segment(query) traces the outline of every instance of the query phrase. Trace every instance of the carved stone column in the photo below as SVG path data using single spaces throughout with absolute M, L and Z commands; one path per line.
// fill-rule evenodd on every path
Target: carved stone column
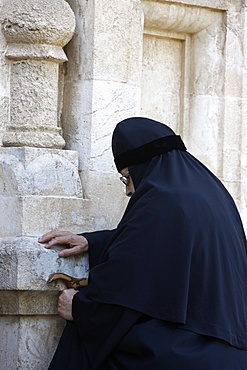
M 6 370 L 47 370 L 64 326 L 64 320 L 58 318 L 56 306 L 58 290 L 63 286 L 47 285 L 47 279 L 51 273 L 61 271 L 74 276 L 87 276 L 87 259 L 82 257 L 66 259 L 58 258 L 58 248 L 47 250 L 37 242 L 38 236 L 54 228 L 66 229 L 76 232 L 90 229 L 90 220 L 88 216 L 88 201 L 84 200 L 78 172 L 78 152 L 61 149 L 65 144 L 57 125 L 58 109 L 58 96 L 62 95 L 58 88 L 58 76 L 59 64 L 67 60 L 66 56 L 62 48 L 72 37 L 75 25 L 74 14 L 65 0 L 10 0 L 5 3 L 1 13 L 2 29 L 7 42 L 6 61 L 9 65 L 10 77 L 9 117 L 3 139 L 4 146 L 0 148 L 0 328 L 0 368 Z
M 73 34 L 75 26 L 74 14 L 66 1 L 60 0 L 27 0 L 7 1 L 2 10 L 2 30 L 7 42 L 6 56 L 10 62 L 10 96 L 9 119 L 3 139 L 3 146 L 23 146 L 61 148 L 65 147 L 65 142 L 61 135 L 61 129 L 57 126 L 58 84 L 59 63 L 66 61 L 67 59 L 62 47 L 68 43 Z

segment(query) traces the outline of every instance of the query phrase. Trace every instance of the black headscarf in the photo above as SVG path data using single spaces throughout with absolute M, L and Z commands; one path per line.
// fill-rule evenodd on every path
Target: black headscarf
M 145 118 L 130 118 L 119 123 L 114 130 L 112 143 L 113 153 L 118 170 L 128 167 L 135 186 L 135 192 L 132 197 L 112 239 L 102 254 L 101 263 L 91 270 L 89 284 L 85 289 L 85 293 L 89 298 L 99 302 L 119 305 L 133 309 L 158 319 L 177 323 L 185 329 L 222 339 L 239 348 L 247 349 L 247 269 L 246 240 L 239 214 L 233 200 L 223 185 L 206 167 L 187 152 L 180 138 L 164 124 Z

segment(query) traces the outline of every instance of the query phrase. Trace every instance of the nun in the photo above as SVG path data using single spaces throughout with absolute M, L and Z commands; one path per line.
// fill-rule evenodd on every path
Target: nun
M 126 187 L 126 193 L 130 198 L 124 214 L 116 229 L 100 231 L 78 235 L 67 232 L 54 231 L 46 234 L 38 240 L 49 248 L 56 244 L 68 244 L 69 248 L 59 253 L 61 257 L 88 252 L 90 268 L 88 285 L 78 290 L 66 289 L 61 293 L 58 303 L 58 312 L 67 322 L 59 344 L 48 370 L 229 370 L 247 370 L 247 245 L 242 223 L 234 201 L 222 183 L 200 162 L 187 151 L 182 139 L 164 124 L 147 118 L 135 117 L 124 120 L 117 124 L 112 137 L 112 150 L 116 166 Z

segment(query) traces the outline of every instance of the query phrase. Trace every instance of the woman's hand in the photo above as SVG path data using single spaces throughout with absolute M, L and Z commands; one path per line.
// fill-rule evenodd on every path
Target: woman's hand
M 72 311 L 72 304 L 73 298 L 76 293 L 78 293 L 78 291 L 73 289 L 65 289 L 67 290 L 63 290 L 58 299 L 58 314 L 63 318 L 67 320 L 72 321 L 73 320 Z
M 45 248 L 49 249 L 53 246 L 56 245 L 60 245 L 67 244 L 69 248 L 68 249 L 64 249 L 58 253 L 59 257 L 67 257 L 84 253 L 88 251 L 88 243 L 87 239 L 83 236 L 81 235 L 77 235 L 71 232 L 65 231 L 54 230 L 45 234 L 38 239 L 39 244 L 40 243 L 47 243 L 45 247 Z

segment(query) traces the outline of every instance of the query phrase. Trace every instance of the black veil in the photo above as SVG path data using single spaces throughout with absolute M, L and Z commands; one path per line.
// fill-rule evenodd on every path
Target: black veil
M 136 189 L 130 200 L 124 215 L 109 243 L 101 255 L 100 263 L 90 271 L 89 285 L 83 289 L 85 295 L 94 301 L 127 307 L 158 319 L 178 323 L 182 328 L 222 339 L 239 348 L 247 349 L 247 272 L 246 239 L 238 211 L 232 198 L 221 182 L 201 163 L 187 152 L 180 138 L 164 124 L 144 118 L 130 118 L 119 123 L 115 129 L 112 142 L 113 153 L 118 170 L 128 167 Z

